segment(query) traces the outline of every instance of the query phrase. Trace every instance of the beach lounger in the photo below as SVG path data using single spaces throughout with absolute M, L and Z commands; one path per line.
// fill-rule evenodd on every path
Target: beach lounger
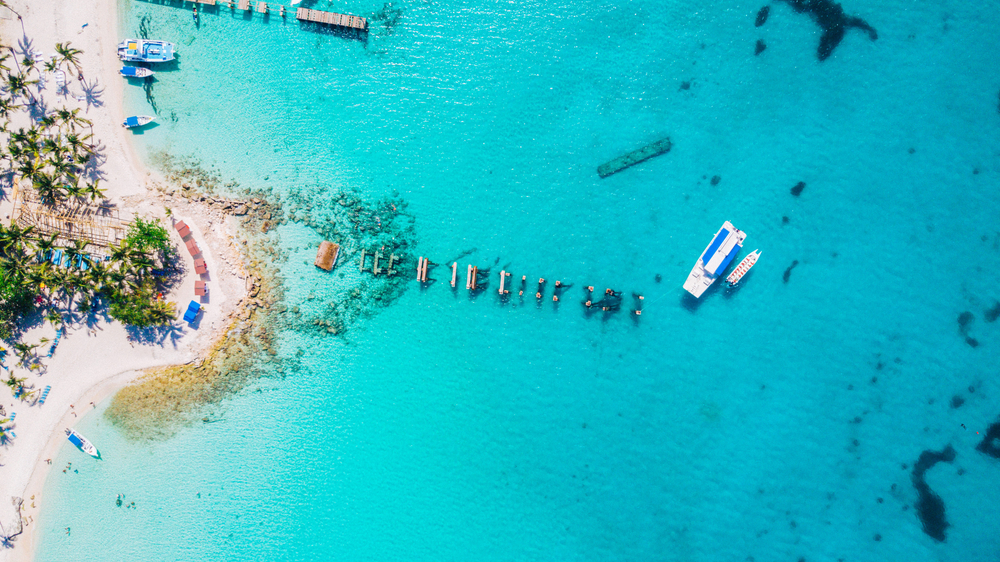
M 184 321 L 189 323 L 194 321 L 201 309 L 201 305 L 196 301 L 192 300 L 189 304 L 183 318 Z
M 41 395 L 38 402 L 39 405 L 44 405 L 48 395 L 51 390 L 51 386 L 46 386 Z
M 62 250 L 56 250 L 53 254 L 52 259 L 52 263 L 57 266 L 60 266 L 62 263 L 63 254 Z

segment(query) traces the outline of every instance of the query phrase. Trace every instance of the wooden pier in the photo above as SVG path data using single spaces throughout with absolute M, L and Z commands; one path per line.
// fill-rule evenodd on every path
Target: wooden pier
M 316 23 L 367 31 L 368 25 L 366 18 L 338 13 L 315 10 L 304 8 L 298 8 L 296 12 L 296 19 Z
M 367 32 L 368 28 L 367 18 L 351 15 L 304 8 L 295 8 L 296 19 L 302 22 L 307 22 Z M 267 16 L 272 9 L 277 9 L 282 18 L 286 17 L 287 11 L 293 8 L 287 8 L 283 5 L 271 6 L 265 1 L 255 0 L 182 0 L 181 4 L 185 5 L 189 1 L 196 5 L 200 4 L 208 6 L 226 5 L 231 9 L 238 9 L 245 12 L 254 12 Z

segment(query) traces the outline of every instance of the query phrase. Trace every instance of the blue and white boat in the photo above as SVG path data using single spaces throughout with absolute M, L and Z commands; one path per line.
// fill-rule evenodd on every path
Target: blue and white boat
M 733 226 L 729 221 L 725 221 L 695 265 L 684 284 L 684 289 L 697 298 L 705 292 L 726 269 L 741 249 L 747 234 Z
M 95 458 L 100 458 L 100 454 L 96 447 L 88 440 L 74 430 L 67 428 L 65 431 L 69 441 L 79 448 L 82 451 Z
M 174 60 L 174 44 L 164 41 L 159 40 L 137 39 L 127 39 L 118 44 L 118 55 L 121 60 L 132 62 L 146 62 L 150 63 L 159 62 L 166 62 Z
M 123 123 L 123 127 L 128 128 L 134 128 L 143 126 L 148 124 L 154 121 L 156 117 L 150 116 L 130 116 L 132 117 L 127 117 Z
M 154 75 L 154 72 L 148 68 L 131 66 L 124 66 L 120 71 L 121 76 L 128 78 L 146 78 Z

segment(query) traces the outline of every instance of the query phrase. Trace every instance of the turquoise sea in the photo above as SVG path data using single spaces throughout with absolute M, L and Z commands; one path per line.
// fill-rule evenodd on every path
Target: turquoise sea
M 222 422 L 192 426 L 166 442 L 130 442 L 101 415 L 87 416 L 78 427 L 103 450 L 100 463 L 64 446 L 43 493 L 39 560 L 518 561 L 698 560 L 995 561 L 1000 557 L 1000 460 L 975 449 L 1000 414 L 1000 324 L 990 312 L 1000 296 L 994 273 L 1000 264 L 999 14 L 993 2 L 844 1 L 844 10 L 877 28 L 878 41 L 851 29 L 829 59 L 817 61 L 820 27 L 782 1 L 773 2 L 765 25 L 753 25 L 764 0 L 658 0 L 518 2 L 323 0 L 302 5 L 371 17 L 367 40 L 302 28 L 293 20 L 204 9 L 197 27 L 188 7 L 122 0 L 120 31 L 176 41 L 181 57 L 175 68 L 158 73 L 151 95 L 162 124 L 134 139 L 151 166 L 161 152 L 196 158 L 225 178 L 299 202 L 292 221 L 280 228 L 287 304 L 314 315 L 359 275 L 355 261 L 328 275 L 310 265 L 321 236 L 308 226 L 342 190 L 356 189 L 371 201 L 397 192 L 413 219 L 417 255 L 493 268 L 490 289 L 475 298 L 448 285 L 444 266 L 431 273 L 440 281 L 422 290 L 414 280 L 402 297 L 337 337 L 304 328 L 280 333 L 281 356 L 299 360 L 299 372 L 260 381 L 217 409 Z M 749 233 L 743 253 L 760 247 L 763 257 L 738 291 L 717 288 L 694 304 L 680 288 L 691 267 L 724 219 Z M 501 303 L 495 291 L 499 270 L 573 283 L 559 306 L 529 298 Z M 645 314 L 585 315 L 579 303 L 584 285 L 645 294 Z M 597 165 L 667 135 L 672 152 L 602 180 Z M 917 512 L 939 497 L 948 527 L 926 533 Z M 921 453 L 951 446 L 954 459 L 914 469 Z M 132 85 L 126 99 L 129 112 L 152 111 L 143 89 Z M 118 493 L 136 508 L 115 507 Z

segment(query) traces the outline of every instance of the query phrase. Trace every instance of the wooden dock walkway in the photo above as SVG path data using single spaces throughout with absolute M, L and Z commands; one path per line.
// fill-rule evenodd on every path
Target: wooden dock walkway
M 360 30 L 367 31 L 368 25 L 366 18 L 355 16 L 309 9 L 305 8 L 298 8 L 296 12 L 296 18 L 301 21 L 305 21 Z
M 295 18 L 302 22 L 308 22 L 368 32 L 368 22 L 366 18 L 352 15 L 304 8 L 296 8 Z M 189 1 L 196 5 L 201 4 L 209 6 L 225 5 L 232 9 L 238 9 L 245 12 L 254 12 L 267 16 L 273 8 L 278 10 L 281 17 L 285 17 L 288 9 L 283 5 L 269 5 L 266 1 L 256 0 L 182 0 L 181 5 L 185 5 Z

